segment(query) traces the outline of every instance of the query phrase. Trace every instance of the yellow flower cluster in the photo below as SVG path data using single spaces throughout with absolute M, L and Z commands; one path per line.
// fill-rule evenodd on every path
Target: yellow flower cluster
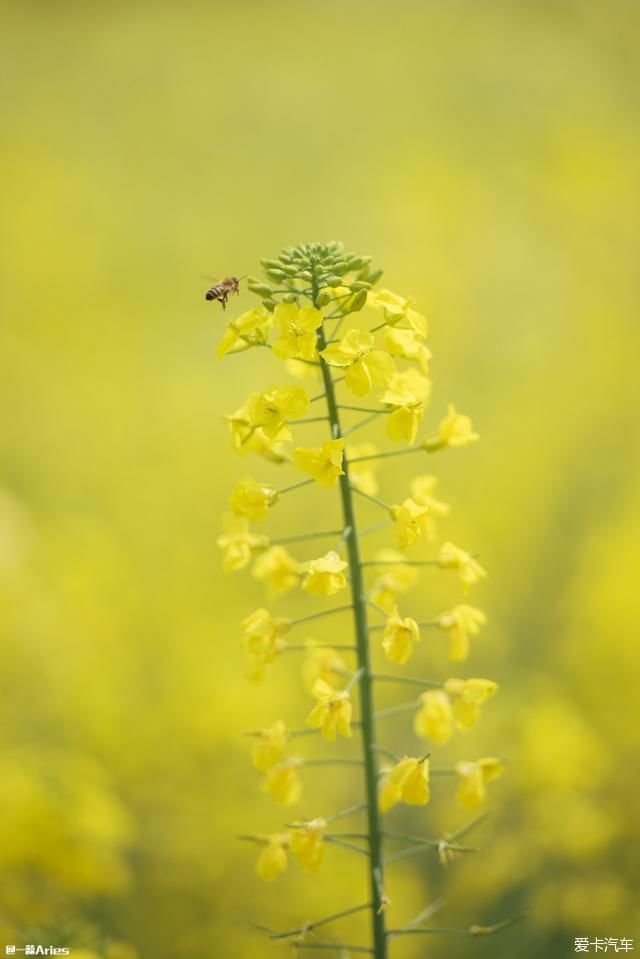
M 352 393 L 360 397 L 369 396 L 376 387 L 388 387 L 396 373 L 395 363 L 389 355 L 383 351 L 374 348 L 374 334 L 351 328 L 340 341 L 326 347 L 320 355 L 331 366 L 345 369 L 345 384 Z
M 447 415 L 417 442 L 431 395 L 426 318 L 416 310 L 414 300 L 373 286 L 380 273 L 372 270 L 368 259 L 342 255 L 338 246 L 311 245 L 285 250 L 278 261 L 263 261 L 269 283 L 249 280 L 249 286 L 264 302 L 229 323 L 216 350 L 220 357 L 261 346 L 283 362 L 288 373 L 301 379 L 322 376 L 324 392 L 312 397 L 299 385 L 276 385 L 252 393 L 227 420 L 233 448 L 240 455 L 253 453 L 275 464 L 288 464 L 310 479 L 278 487 L 269 481 L 244 475 L 233 488 L 219 541 L 225 573 L 251 566 L 251 572 L 274 600 L 296 588 L 316 602 L 352 587 L 351 604 L 355 610 L 356 641 L 327 646 L 306 638 L 287 645 L 289 630 L 328 612 L 338 614 L 349 607 L 337 605 L 291 620 L 259 607 L 242 622 L 249 678 L 262 679 L 268 665 L 283 653 L 305 652 L 301 679 L 314 700 L 302 729 L 290 733 L 282 720 L 253 734 L 252 761 L 273 801 L 286 806 L 299 802 L 302 793 L 301 768 L 306 760 L 289 752 L 290 737 L 317 731 L 327 742 L 352 738 L 352 690 L 365 674 L 369 683 L 399 679 L 429 687 L 417 702 L 398 705 L 413 711 L 415 735 L 436 745 L 445 744 L 457 730 L 469 730 L 478 722 L 483 705 L 497 692 L 497 683 L 485 678 L 450 678 L 443 682 L 371 672 L 364 646 L 375 633 L 367 633 L 365 605 L 376 605 L 385 622 L 367 628 L 381 631 L 381 640 L 373 653 L 400 667 L 418 655 L 422 629 L 433 627 L 449 635 L 449 659 L 460 663 L 469 656 L 470 641 L 487 621 L 483 611 L 460 603 L 424 623 L 404 614 L 405 595 L 417 584 L 420 565 L 456 571 L 465 594 L 487 574 L 472 554 L 448 541 L 432 550 L 431 558 L 407 560 L 404 550 L 436 541 L 437 526 L 450 509 L 437 495 L 437 478 L 431 473 L 419 473 L 396 502 L 378 499 L 383 457 L 464 447 L 479 439 L 469 418 L 449 403 Z M 424 807 L 430 800 L 430 775 L 450 774 L 457 779 L 457 802 L 466 810 L 484 801 L 487 783 L 501 775 L 503 763 L 493 758 L 460 761 L 453 767 L 431 767 L 429 756 L 401 756 L 380 773 L 371 758 L 378 747 L 365 741 L 365 764 L 368 768 L 368 800 L 386 814 L 400 803 Z M 323 490 L 339 492 L 346 529 L 336 531 L 335 547 L 298 560 L 284 546 L 334 534 L 328 524 L 275 541 L 253 532 L 249 524 L 265 521 L 290 490 L 308 485 L 316 497 L 325 496 Z M 286 870 L 291 853 L 308 872 L 320 868 L 327 840 L 327 820 L 317 818 L 268 835 L 247 837 L 261 846 L 256 867 L 259 877 L 271 881 Z M 352 490 L 384 509 L 397 549 L 382 548 L 369 560 L 356 563 L 353 540 L 358 536 Z M 359 411 L 369 415 L 352 428 L 359 428 L 380 415 L 388 438 L 405 446 L 384 451 L 369 440 L 345 445 L 343 417 Z M 299 443 L 296 424 L 330 420 L 329 438 L 318 437 L 311 446 Z M 343 321 L 361 311 L 379 314 L 372 328 L 362 328 Z M 354 397 L 369 398 L 365 405 L 348 405 L 335 393 L 338 382 Z M 325 415 L 305 417 L 311 404 L 326 398 Z M 367 698 L 363 684 L 359 721 L 366 737 Z M 354 763 L 354 759 L 307 759 L 307 763 Z M 373 577 L 360 591 L 356 584 L 373 568 Z M 439 860 L 448 862 L 449 852 L 442 847 Z M 370 855 L 378 837 L 370 837 Z
M 299 447 L 294 450 L 292 456 L 292 463 L 301 471 L 310 475 L 322 486 L 328 489 L 332 489 L 340 476 L 345 474 L 342 466 L 344 447 L 344 439 L 325 441 L 320 448 L 309 448 Z
M 442 690 L 429 690 L 420 696 L 420 708 L 414 719 L 414 728 L 417 735 L 438 744 L 448 741 L 453 733 L 454 724 L 460 729 L 466 730 L 476 725 L 480 715 L 480 706 L 495 694 L 498 688 L 497 684 L 490 680 L 473 678 L 465 680 L 451 678 L 446 681 Z
M 430 798 L 429 773 L 429 762 L 427 757 L 419 758 L 405 757 L 385 772 L 379 792 L 379 807 L 384 814 L 401 802 L 411 805 L 426 805 Z
M 244 620 L 242 624 L 245 632 L 244 645 L 249 657 L 248 674 L 249 678 L 259 680 L 263 678 L 266 666 L 274 661 L 276 657 L 286 649 L 286 642 L 283 638 L 291 627 L 291 620 L 284 618 L 275 618 L 264 608 L 259 608 Z
M 307 727 L 320 729 L 323 738 L 328 741 L 335 741 L 338 735 L 349 738 L 352 734 L 351 727 L 352 705 L 350 694 L 347 690 L 338 690 L 321 678 L 318 678 L 314 684 L 312 692 L 317 701 L 306 720 Z
M 327 825 L 324 819 L 318 818 L 307 823 L 297 825 L 289 831 L 254 838 L 263 847 L 256 864 L 256 871 L 259 877 L 266 881 L 273 881 L 287 869 L 289 849 L 295 855 L 300 865 L 305 871 L 314 872 L 320 867 L 324 856 L 324 834 Z

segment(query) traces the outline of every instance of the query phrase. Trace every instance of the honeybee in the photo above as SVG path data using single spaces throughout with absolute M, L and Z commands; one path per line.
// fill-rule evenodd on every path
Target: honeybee
M 209 301 L 219 301 L 225 310 L 229 295 L 233 293 L 239 294 L 240 288 L 239 283 L 244 277 L 239 278 L 231 276 L 216 283 L 207 290 L 205 294 L 205 299 Z

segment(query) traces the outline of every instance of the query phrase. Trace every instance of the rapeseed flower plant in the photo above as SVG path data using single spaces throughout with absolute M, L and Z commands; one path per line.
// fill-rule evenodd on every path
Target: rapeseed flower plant
M 427 687 L 418 700 L 391 707 L 391 712 L 414 711 L 414 732 L 437 747 L 478 723 L 482 707 L 498 689 L 493 680 L 472 678 L 424 679 L 403 673 L 376 673 L 372 661 L 381 655 L 397 667 L 404 667 L 413 655 L 423 629 L 444 630 L 450 637 L 449 659 L 461 662 L 470 655 L 470 640 L 487 621 L 483 611 L 463 603 L 424 622 L 398 610 L 399 596 L 405 605 L 423 567 L 457 571 L 465 593 L 486 575 L 473 555 L 447 541 L 434 552 L 435 521 L 446 518 L 450 507 L 436 496 L 437 476 L 419 472 L 406 486 L 411 494 L 392 506 L 379 499 L 380 471 L 386 458 L 463 447 L 479 439 L 469 419 L 450 404 L 447 415 L 416 444 L 431 393 L 426 321 L 412 298 L 376 286 L 382 271 L 373 269 L 370 258 L 346 254 L 339 243 L 287 247 L 277 259 L 263 261 L 267 282 L 250 279 L 248 288 L 263 302 L 229 323 L 217 350 L 220 357 L 257 347 L 268 348 L 289 376 L 316 382 L 315 395 L 288 381 L 255 390 L 227 420 L 234 449 L 241 455 L 255 454 L 285 468 L 288 463 L 306 477 L 282 486 L 266 481 L 256 472 L 237 481 L 229 499 L 231 510 L 219 541 L 226 573 L 252 565 L 252 575 L 265 585 L 273 600 L 298 589 L 318 603 L 347 590 L 351 599 L 344 605 L 323 606 L 294 620 L 260 607 L 243 619 L 244 639 L 252 678 L 264 678 L 266 668 L 277 656 L 302 654 L 302 682 L 315 701 L 300 729 L 290 729 L 281 719 L 253 733 L 252 761 L 262 778 L 262 787 L 277 804 L 292 805 L 300 801 L 304 766 L 360 766 L 364 775 L 362 803 L 336 813 L 290 824 L 268 835 L 243 836 L 261 847 L 256 866 L 259 877 L 272 882 L 287 869 L 289 852 L 308 873 L 322 868 L 332 843 L 366 854 L 371 901 L 292 932 L 304 936 L 304 930 L 362 909 L 371 913 L 371 946 L 358 948 L 380 959 L 388 959 L 391 940 L 385 916 L 391 900 L 386 890 L 385 865 L 423 848 L 432 849 L 443 866 L 466 849 L 445 836 L 433 839 L 400 836 L 410 847 L 386 857 L 383 846 L 397 834 L 384 833 L 382 821 L 399 803 L 420 807 L 429 804 L 433 780 L 440 791 L 441 776 L 457 780 L 457 803 L 467 810 L 484 801 L 487 783 L 503 772 L 500 759 L 484 758 L 441 767 L 426 756 L 397 755 L 376 741 L 378 681 Z M 278 540 L 254 533 L 250 524 L 267 521 L 276 502 L 281 513 L 291 491 L 310 486 L 328 503 L 338 499 L 343 519 L 339 530 L 309 530 Z M 356 495 L 384 510 L 381 526 L 394 536 L 398 548 L 385 547 L 363 559 L 365 543 L 355 506 Z M 353 617 L 352 640 L 325 644 L 295 632 L 309 621 L 345 613 Z M 308 758 L 290 752 L 292 737 L 317 734 L 332 744 L 344 740 L 348 755 Z M 386 451 L 366 440 L 345 445 L 345 436 L 375 421 L 382 416 L 388 438 L 406 445 Z M 288 553 L 287 546 L 333 537 L 335 544 L 303 561 Z M 332 833 L 333 821 L 365 811 L 365 832 L 356 834 Z M 318 443 L 301 444 L 303 426 L 324 421 L 330 433 Z M 408 559 L 405 552 L 409 547 L 431 550 L 425 557 Z M 350 741 L 357 729 L 361 744 L 361 757 L 354 756 Z M 367 418 L 346 426 L 346 419 L 361 411 Z M 306 416 L 316 402 L 324 415 Z M 367 399 L 367 405 L 356 405 L 349 395 Z M 364 841 L 364 848 L 345 841 L 345 837 Z M 379 766 L 385 754 L 394 762 Z M 473 822 L 457 832 L 469 832 Z

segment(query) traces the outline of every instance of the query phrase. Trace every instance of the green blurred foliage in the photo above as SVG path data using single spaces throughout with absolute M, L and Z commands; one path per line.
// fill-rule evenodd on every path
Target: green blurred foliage
M 435 390 L 428 422 L 435 423 L 450 398 L 472 415 L 484 442 L 437 460 L 441 494 L 454 506 L 446 535 L 479 551 L 491 577 L 472 598 L 489 612 L 491 626 L 477 640 L 465 675 L 489 675 L 502 685 L 478 729 L 441 750 L 445 761 L 493 753 L 509 757 L 509 775 L 491 790 L 492 819 L 476 836 L 481 852 L 442 871 L 426 860 L 399 864 L 389 882 L 396 925 L 444 894 L 443 924 L 490 922 L 527 908 L 529 919 L 495 940 L 398 941 L 393 955 L 421 956 L 446 946 L 448 956 L 565 956 L 575 937 L 637 933 L 638 838 L 638 652 L 635 585 L 640 516 L 637 430 L 639 165 L 637 3 L 464 0 L 323 3 L 87 3 L 3 2 L 0 72 L 3 93 L 0 372 L 0 633 L 0 938 L 6 942 L 56 936 L 77 947 L 76 959 L 278 954 L 246 924 L 247 919 L 282 928 L 366 897 L 361 864 L 333 849 L 319 878 L 291 870 L 273 887 L 253 875 L 254 851 L 233 836 L 279 828 L 284 815 L 261 794 L 241 731 L 281 716 L 296 726 L 308 705 L 295 663 L 278 663 L 263 687 L 246 684 L 237 622 L 262 599 L 251 578 L 222 578 L 215 543 L 231 480 L 246 469 L 231 453 L 221 416 L 279 373 L 264 355 L 215 360 L 222 313 L 204 301 L 200 274 L 256 273 L 258 259 L 300 240 L 337 238 L 385 266 L 388 286 L 415 297 L 430 320 Z M 306 772 L 302 814 L 325 812 L 352 801 L 359 778 Z M 440 800 L 404 819 L 429 836 L 463 822 L 445 786 Z M 445 607 L 449 586 L 426 572 L 412 598 L 419 616 Z M 297 528 L 328 501 L 306 491 L 279 513 L 280 530 Z M 420 653 L 421 669 L 448 669 L 436 644 Z M 365 934 L 362 921 L 344 924 L 350 938 Z M 279 610 L 300 610 L 303 600 L 283 600 Z M 396 470 L 384 469 L 383 483 L 398 484 Z M 407 724 L 387 729 L 397 742 Z

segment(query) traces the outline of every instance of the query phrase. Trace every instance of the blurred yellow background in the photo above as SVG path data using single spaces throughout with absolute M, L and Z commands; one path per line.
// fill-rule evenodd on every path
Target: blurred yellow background
M 426 423 L 434 425 L 450 400 L 472 415 L 482 443 L 428 460 L 452 509 L 445 535 L 478 552 L 491 575 L 472 598 L 491 618 L 463 674 L 493 677 L 502 687 L 477 729 L 441 750 L 442 762 L 493 754 L 509 758 L 509 774 L 491 790 L 491 820 L 473 836 L 481 851 L 441 872 L 426 856 L 397 866 L 389 881 L 394 925 L 443 896 L 442 926 L 491 921 L 528 909 L 527 922 L 487 941 L 411 937 L 394 945 L 393 956 L 566 956 L 576 936 L 633 936 L 638 933 L 637 703 L 640 660 L 635 589 L 640 510 L 637 428 L 639 144 L 637 3 L 435 0 L 431 2 L 87 3 L 4 1 L 0 55 L 3 94 L 0 365 L 0 942 L 71 944 L 80 958 L 267 956 L 282 954 L 247 925 L 249 919 L 281 929 L 364 898 L 362 863 L 334 849 L 318 877 L 294 870 L 269 887 L 254 876 L 254 849 L 235 840 L 236 833 L 275 831 L 289 815 L 261 794 L 242 731 L 281 717 L 298 726 L 308 706 L 295 662 L 278 663 L 261 687 L 245 680 L 238 622 L 264 600 L 250 576 L 222 577 L 216 541 L 232 480 L 260 468 L 232 456 L 222 415 L 281 374 L 262 350 L 220 364 L 213 353 L 224 319 L 198 275 L 250 274 L 289 242 L 337 239 L 385 267 L 385 286 L 414 297 L 430 322 L 434 395 Z M 360 778 L 308 770 L 299 814 L 322 814 L 354 800 Z M 444 785 L 441 801 L 404 819 L 431 836 L 466 821 Z M 425 617 L 451 600 L 445 580 L 425 570 L 411 610 Z M 277 516 L 280 532 L 301 528 L 327 499 L 299 494 Z M 416 668 L 450 672 L 440 644 L 424 644 Z M 383 489 L 403 485 L 395 468 L 383 468 Z M 390 741 L 410 729 L 406 718 L 385 728 Z M 356 922 L 339 927 L 352 940 L 364 931 Z M 231 312 L 253 303 L 244 291 Z M 280 613 L 304 606 L 286 598 Z

